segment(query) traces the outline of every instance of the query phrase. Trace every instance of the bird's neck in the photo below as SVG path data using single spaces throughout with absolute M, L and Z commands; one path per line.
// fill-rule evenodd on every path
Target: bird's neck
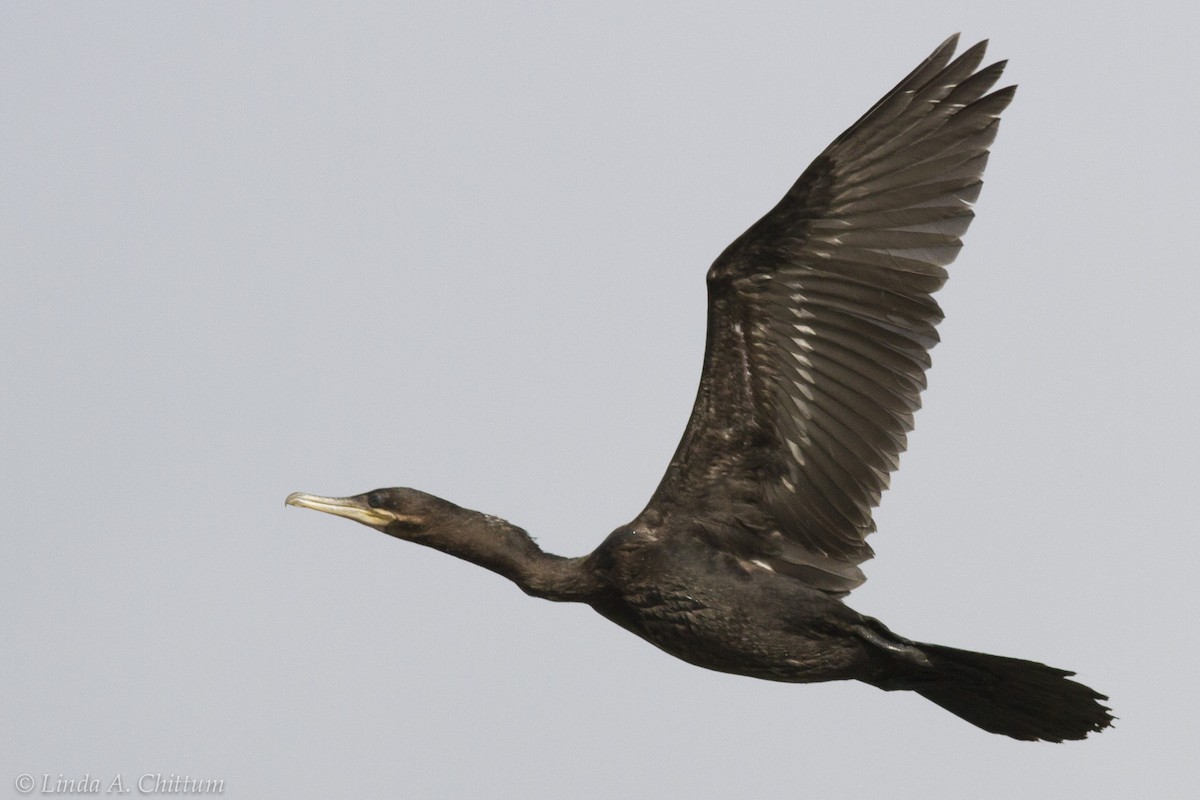
M 550 600 L 566 602 L 589 602 L 603 591 L 602 582 L 591 569 L 587 557 L 568 558 L 544 552 L 524 530 L 498 518 L 474 513 L 471 518 L 438 531 L 433 535 L 413 540 L 490 570 L 511 580 L 529 595 Z
M 521 571 L 512 579 L 523 591 L 532 596 L 559 602 L 591 602 L 601 594 L 604 588 L 600 581 L 589 569 L 585 557 L 569 558 L 545 553 L 539 550 L 536 557 L 521 565 Z

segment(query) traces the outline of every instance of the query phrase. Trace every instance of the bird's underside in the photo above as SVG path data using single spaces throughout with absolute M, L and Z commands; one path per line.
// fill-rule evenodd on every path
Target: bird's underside
M 857 679 L 886 690 L 910 689 L 985 730 L 1023 739 L 1076 740 L 1112 724 L 1103 696 L 1042 664 L 909 641 L 846 606 L 841 599 L 864 580 L 859 565 L 872 555 L 865 537 L 874 530 L 871 514 L 906 446 L 942 313 L 932 294 L 943 284 L 972 217 L 989 151 L 1015 86 L 992 91 L 1005 62 L 981 68 L 985 42 L 952 59 L 958 37 L 949 39 L 818 156 L 777 205 L 723 251 L 707 273 L 709 310 L 706 354 L 695 406 L 675 455 L 646 509 L 585 557 L 569 559 L 543 553 L 523 529 L 412 489 L 385 489 L 341 499 L 294 493 L 287 502 L 348 517 L 402 539 L 430 546 L 503 574 L 535 597 L 588 603 L 606 617 L 679 658 L 710 669 L 787 682 Z

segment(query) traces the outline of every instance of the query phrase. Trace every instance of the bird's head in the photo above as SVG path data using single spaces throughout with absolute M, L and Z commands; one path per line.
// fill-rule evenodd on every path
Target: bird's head
M 445 500 L 417 490 L 406 488 L 385 488 L 345 498 L 317 496 L 298 492 L 290 494 L 286 499 L 286 504 L 320 511 L 351 519 L 398 538 L 409 540 L 419 540 L 447 523 L 471 513 Z

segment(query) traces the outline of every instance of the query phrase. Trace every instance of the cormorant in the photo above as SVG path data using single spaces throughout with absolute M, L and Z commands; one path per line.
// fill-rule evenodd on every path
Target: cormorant
M 645 510 L 584 557 L 567 558 L 543 552 L 524 529 L 407 487 L 382 489 L 343 499 L 292 493 L 285 502 L 353 519 L 397 538 L 426 545 L 497 572 L 534 597 L 588 604 L 602 615 L 678 658 L 704 668 L 788 683 L 856 679 L 885 690 L 912 690 L 984 730 L 1026 740 L 1076 740 L 1112 724 L 1105 697 L 1044 664 L 911 641 L 847 607 L 841 599 L 865 579 L 858 565 L 873 555 L 865 539 L 874 529 L 871 515 L 906 445 L 942 312 L 931 296 L 944 282 L 971 220 L 989 150 L 1016 86 L 991 91 L 1006 62 L 980 68 L 986 40 L 952 59 L 958 35 L 945 42 L 817 157 L 776 206 L 725 249 L 708 271 L 708 344 L 692 416 L 664 477 Z

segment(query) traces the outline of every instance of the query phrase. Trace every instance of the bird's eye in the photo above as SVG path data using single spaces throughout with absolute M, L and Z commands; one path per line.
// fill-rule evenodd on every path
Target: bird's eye
M 382 493 L 376 491 L 368 494 L 366 499 L 368 504 L 371 508 L 381 508 L 384 504 L 384 497 Z

